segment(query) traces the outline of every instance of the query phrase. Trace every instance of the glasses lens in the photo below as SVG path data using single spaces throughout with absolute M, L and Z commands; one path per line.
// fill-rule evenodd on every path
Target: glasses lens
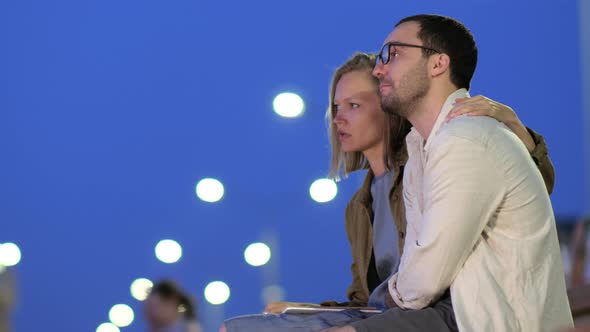
M 388 43 L 389 44 L 384 45 L 382 49 L 382 60 L 384 64 L 388 64 L 390 60 L 390 46 L 392 46 Z

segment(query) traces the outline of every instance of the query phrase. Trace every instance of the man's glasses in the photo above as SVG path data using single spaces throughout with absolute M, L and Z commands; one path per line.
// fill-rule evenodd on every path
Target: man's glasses
M 384 44 L 382 48 L 378 54 L 376 54 L 376 65 L 379 64 L 379 61 L 384 64 L 388 64 L 390 62 L 392 53 L 391 51 L 391 47 L 401 46 L 402 47 L 410 47 L 419 48 L 431 51 L 435 53 L 442 53 L 437 50 L 432 48 L 419 45 L 410 44 L 398 42 L 390 42 L 385 44 Z M 397 53 L 394 53 L 393 56 L 397 56 Z

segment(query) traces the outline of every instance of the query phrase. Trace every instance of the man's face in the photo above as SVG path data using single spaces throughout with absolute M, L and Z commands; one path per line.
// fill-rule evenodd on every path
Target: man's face
M 414 107 L 429 91 L 431 82 L 427 67 L 428 59 L 422 56 L 422 49 L 416 47 L 400 46 L 391 46 L 389 49 L 389 62 L 385 65 L 379 60 L 373 71 L 373 75 L 380 79 L 380 91 L 383 111 L 390 113 L 396 113 L 407 118 L 412 111 Z M 420 25 L 416 22 L 409 21 L 401 24 L 392 31 L 386 39 L 384 44 L 391 42 L 396 42 L 414 45 L 424 45 L 417 35 L 420 30 Z

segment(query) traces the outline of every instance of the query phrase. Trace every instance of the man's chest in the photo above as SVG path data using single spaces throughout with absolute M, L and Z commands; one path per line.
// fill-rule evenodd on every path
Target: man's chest
M 415 228 L 418 222 L 422 219 L 422 215 L 424 211 L 427 194 L 428 189 L 424 187 L 425 181 L 425 167 L 427 156 L 425 152 L 421 149 L 417 148 L 410 154 L 406 166 L 403 179 L 404 185 L 404 201 L 406 208 L 406 215 L 409 223 L 413 223 Z

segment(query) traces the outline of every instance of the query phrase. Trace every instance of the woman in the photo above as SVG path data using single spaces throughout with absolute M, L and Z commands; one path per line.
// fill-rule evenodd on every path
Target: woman
M 155 284 L 152 288 L 145 302 L 144 311 L 144 315 L 149 327 L 149 332 L 201 332 L 201 329 L 196 319 L 195 307 L 191 298 L 180 289 L 174 282 L 168 280 L 164 280 Z
M 354 262 L 351 267 L 352 282 L 347 292 L 348 302 L 340 303 L 333 301 L 324 302 L 320 306 L 334 306 L 347 307 L 368 305 L 382 309 L 388 309 L 387 278 L 395 272 L 402 253 L 406 224 L 402 192 L 403 167 L 407 159 L 405 147 L 405 137 L 410 128 L 409 122 L 397 115 L 384 113 L 381 109 L 378 82 L 371 74 L 375 60 L 375 56 L 358 52 L 335 72 L 330 89 L 330 105 L 327 115 L 332 151 L 330 175 L 336 177 L 361 169 L 368 169 L 364 183 L 347 205 L 345 216 L 346 229 Z M 552 191 L 554 178 L 553 167 L 547 155 L 547 149 L 542 137 L 524 127 L 510 107 L 479 96 L 465 100 L 459 100 L 449 115 L 449 121 L 460 115 L 487 115 L 505 123 L 525 144 L 542 173 L 549 192 Z M 314 331 L 333 326 L 344 325 L 371 315 L 355 310 L 346 310 L 339 312 L 328 312 L 311 315 L 254 315 L 235 318 L 227 321 L 220 331 L 255 331 L 300 330 Z M 280 313 L 287 307 L 321 307 L 315 304 L 284 302 L 268 304 L 264 313 Z M 450 304 L 441 310 L 453 312 Z

